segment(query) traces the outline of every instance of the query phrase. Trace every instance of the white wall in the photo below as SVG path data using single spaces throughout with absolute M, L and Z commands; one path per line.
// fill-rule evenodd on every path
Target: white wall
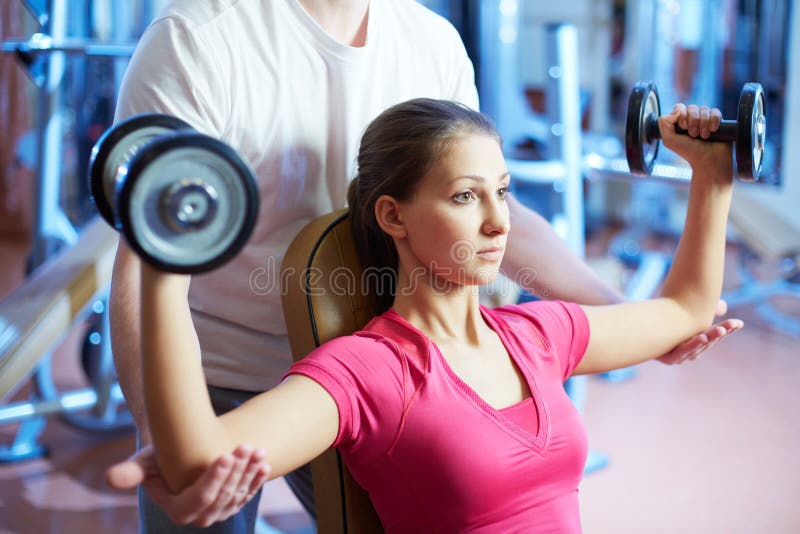
M 783 151 L 782 164 L 782 178 L 783 184 L 781 188 L 775 188 L 755 186 L 748 188 L 748 193 L 769 205 L 776 213 L 784 218 L 800 231 L 800 2 L 795 1 L 792 7 L 789 34 L 790 43 L 787 61 L 787 79 L 784 127 L 782 138 Z M 769 128 L 769 110 L 767 110 L 767 124 Z

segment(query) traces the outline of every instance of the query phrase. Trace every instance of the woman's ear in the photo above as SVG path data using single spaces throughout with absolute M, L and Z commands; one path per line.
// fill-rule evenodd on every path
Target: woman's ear
M 391 237 L 399 239 L 406 237 L 406 231 L 403 220 L 400 204 L 396 199 L 388 195 L 382 195 L 377 200 L 375 206 L 375 218 L 382 231 Z

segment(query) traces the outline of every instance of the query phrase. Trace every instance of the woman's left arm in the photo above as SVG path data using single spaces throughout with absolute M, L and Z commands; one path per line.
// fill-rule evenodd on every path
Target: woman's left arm
M 721 116 L 718 110 L 678 104 L 672 113 L 658 119 L 663 144 L 690 162 L 693 170 L 685 227 L 660 298 L 638 302 L 629 302 L 611 306 L 585 307 L 591 333 L 587 350 L 574 374 L 602 372 L 628 366 L 661 356 L 682 341 L 707 329 L 712 323 L 721 292 L 725 245 L 725 231 L 732 191 L 732 160 L 731 145 L 727 143 L 706 142 L 673 132 L 676 124 L 688 130 L 692 136 L 707 137 L 709 132 L 717 129 Z

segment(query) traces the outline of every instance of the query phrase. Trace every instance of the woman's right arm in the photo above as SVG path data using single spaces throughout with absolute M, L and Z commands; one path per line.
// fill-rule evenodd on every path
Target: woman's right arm
M 306 377 L 292 375 L 277 387 L 256 397 L 224 416 L 217 417 L 213 411 L 202 370 L 199 345 L 188 305 L 189 277 L 160 272 L 142 262 L 141 275 L 141 347 L 145 405 L 154 447 L 165 479 L 171 491 L 177 492 L 189 485 L 220 456 L 234 450 L 239 443 L 249 443 L 268 452 L 264 461 L 272 466 L 272 477 L 278 477 L 306 463 L 331 446 L 338 434 L 339 418 L 337 406 L 330 394 L 316 382 Z

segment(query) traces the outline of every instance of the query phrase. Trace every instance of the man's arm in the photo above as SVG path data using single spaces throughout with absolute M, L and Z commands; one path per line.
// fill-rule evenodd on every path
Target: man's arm
M 554 231 L 548 221 L 516 200 L 513 196 L 509 196 L 508 201 L 512 229 L 508 238 L 502 268 L 509 278 L 536 296 L 585 304 L 598 305 L 619 303 L 625 300 L 624 296 L 609 286 L 582 261 Z
M 141 445 L 150 444 L 151 440 L 144 406 L 140 349 L 140 265 L 138 257 L 132 252 L 123 239 L 120 239 L 114 263 L 109 301 L 109 313 L 112 350 L 119 383 L 125 398 L 127 406 L 135 421 Z

